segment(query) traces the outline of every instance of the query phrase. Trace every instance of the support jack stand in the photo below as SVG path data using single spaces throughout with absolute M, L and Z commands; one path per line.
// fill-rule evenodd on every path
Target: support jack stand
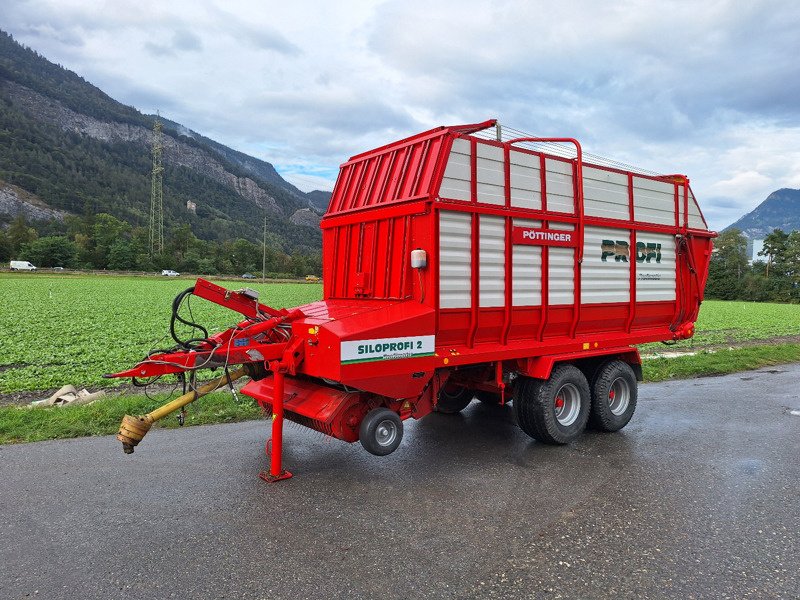
M 261 471 L 259 474 L 259 478 L 269 483 L 275 483 L 275 482 L 291 478 L 293 476 L 292 473 L 284 469 L 279 475 L 273 475 L 267 471 Z
M 282 449 L 284 385 L 284 368 L 276 361 L 271 363 L 270 367 L 274 374 L 274 383 L 272 409 L 273 411 L 272 438 L 266 442 L 265 452 L 270 459 L 270 470 L 259 472 L 259 478 L 269 483 L 273 483 L 282 480 L 292 478 L 292 473 L 282 468 Z

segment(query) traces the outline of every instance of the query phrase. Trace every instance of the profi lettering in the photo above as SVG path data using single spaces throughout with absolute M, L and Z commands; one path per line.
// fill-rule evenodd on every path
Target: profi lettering
M 637 242 L 636 247 L 636 259 L 637 263 L 645 262 L 650 263 L 654 258 L 656 263 L 660 263 L 662 258 L 661 249 L 661 244 L 657 243 L 651 243 Z
M 607 259 L 613 255 L 615 262 L 628 262 L 628 258 L 630 254 L 629 242 L 625 241 L 602 240 L 601 245 L 601 260 L 607 263 Z

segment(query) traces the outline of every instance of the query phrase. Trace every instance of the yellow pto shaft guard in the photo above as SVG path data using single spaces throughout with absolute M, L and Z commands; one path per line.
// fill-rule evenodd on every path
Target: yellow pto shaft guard
M 123 451 L 127 454 L 133 453 L 134 449 L 150 429 L 153 423 L 199 398 L 246 375 L 247 371 L 243 366 L 227 374 L 206 383 L 196 389 L 186 393 L 174 400 L 144 415 L 135 416 L 125 415 L 121 423 L 117 438 L 123 445 Z

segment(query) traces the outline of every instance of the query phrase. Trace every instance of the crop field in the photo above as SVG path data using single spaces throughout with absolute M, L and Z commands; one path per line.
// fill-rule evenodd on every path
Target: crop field
M 67 383 L 88 388 L 129 385 L 129 380 L 103 380 L 102 374 L 127 369 L 153 348 L 162 348 L 174 345 L 168 333 L 172 301 L 177 293 L 194 284 L 192 279 L 144 277 L 0 274 L 0 394 L 57 388 Z M 231 288 L 249 287 L 259 291 L 261 302 L 277 308 L 307 303 L 321 298 L 322 288 L 319 284 L 289 283 L 263 284 L 249 281 L 235 282 L 228 281 L 221 284 Z M 195 297 L 190 304 L 195 321 L 205 325 L 212 334 L 236 323 L 238 314 Z
M 710 300 L 703 303 L 696 326 L 696 332 L 693 338 L 676 343 L 671 349 L 676 350 L 700 349 L 715 346 L 738 345 L 744 342 L 771 341 L 777 338 L 790 338 L 800 336 L 800 305 L 761 303 L 734 301 L 720 301 Z M 665 348 L 661 343 L 643 345 L 642 351 L 659 350 Z
M 118 385 L 128 385 L 128 381 L 102 379 L 102 374 L 129 368 L 150 349 L 172 346 L 168 331 L 172 299 L 178 292 L 192 285 L 193 280 L 149 277 L 91 276 L 30 274 L 0 274 L 0 394 L 52 389 L 68 383 L 89 389 Z M 681 343 L 670 349 L 698 349 L 763 341 L 800 336 L 800 306 L 735 302 L 707 301 L 702 308 L 695 338 Z M 321 299 L 321 285 L 297 283 L 226 282 L 226 287 L 251 287 L 261 292 L 261 301 L 273 307 L 293 306 Z M 211 332 L 226 328 L 237 321 L 237 314 L 195 297 L 191 304 L 194 320 L 207 326 Z M 654 352 L 666 349 L 662 344 L 648 344 L 643 351 Z

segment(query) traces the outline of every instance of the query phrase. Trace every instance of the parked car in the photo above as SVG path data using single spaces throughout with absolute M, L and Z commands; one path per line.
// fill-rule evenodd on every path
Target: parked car
M 162 276 L 175 277 L 180 275 L 180 273 L 170 269 L 164 269 L 166 270 L 162 270 Z
M 308 282 L 318 282 L 320 281 L 320 277 L 313 275 L 307 275 L 304 279 Z
M 252 274 L 248 273 L 246 273 L 242 275 L 241 278 L 246 279 L 253 279 L 257 278 Z
M 27 261 L 10 261 L 10 267 L 12 271 L 36 271 L 38 268 L 31 263 Z
M 54 272 L 55 271 L 64 271 L 64 267 L 60 266 L 56 266 L 52 268 Z

